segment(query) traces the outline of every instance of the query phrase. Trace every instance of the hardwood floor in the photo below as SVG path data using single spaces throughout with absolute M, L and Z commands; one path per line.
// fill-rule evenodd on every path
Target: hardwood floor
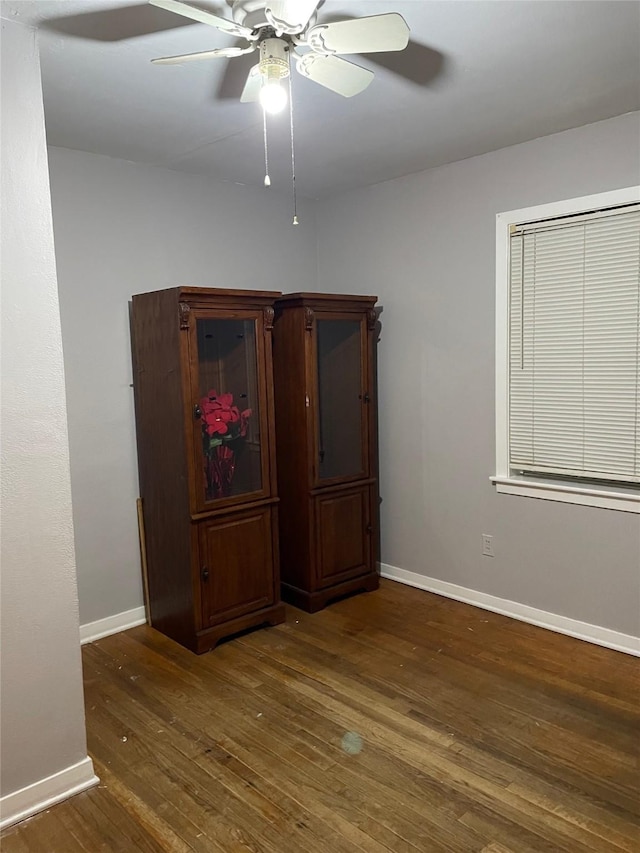
M 83 647 L 89 749 L 101 784 L 5 832 L 2 853 L 75 853 L 79 851 L 202 851 L 206 853 L 310 853 L 397 852 L 499 853 L 617 851 L 640 851 L 639 708 L 640 683 L 637 659 L 384 580 L 379 591 L 345 600 L 312 615 L 288 607 L 286 624 L 241 636 L 198 658 L 145 625 Z

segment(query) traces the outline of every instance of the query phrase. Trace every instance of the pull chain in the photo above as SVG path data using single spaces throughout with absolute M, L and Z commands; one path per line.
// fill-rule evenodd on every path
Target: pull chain
M 268 188 L 271 184 L 269 173 L 268 160 L 268 152 L 267 129 L 267 125 L 266 112 L 263 108 L 263 121 L 264 143 L 265 169 L 264 186 Z
M 295 170 L 294 130 L 293 113 L 292 80 L 291 72 L 288 77 L 289 99 L 290 124 L 291 144 L 292 172 L 293 213 L 292 225 L 298 225 L 299 223 L 297 213 L 296 177 Z

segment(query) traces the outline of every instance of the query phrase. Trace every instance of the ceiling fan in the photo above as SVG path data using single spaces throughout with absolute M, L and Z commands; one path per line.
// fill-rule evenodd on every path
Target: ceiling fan
M 178 0 L 148 0 L 153 5 L 216 28 L 223 32 L 246 41 L 246 45 L 222 48 L 177 56 L 161 57 L 151 61 L 156 64 L 177 64 L 189 61 L 216 58 L 232 58 L 259 50 L 259 61 L 250 71 L 240 99 L 244 102 L 259 101 L 267 112 L 279 112 L 287 103 L 287 93 L 280 83 L 290 75 L 290 56 L 294 57 L 296 70 L 303 76 L 345 97 L 351 97 L 363 91 L 372 82 L 374 72 L 341 58 L 340 54 L 372 53 L 404 50 L 409 40 L 409 28 L 400 13 L 390 13 L 323 24 L 317 24 L 317 12 L 322 0 L 227 0 L 231 8 L 231 20 Z

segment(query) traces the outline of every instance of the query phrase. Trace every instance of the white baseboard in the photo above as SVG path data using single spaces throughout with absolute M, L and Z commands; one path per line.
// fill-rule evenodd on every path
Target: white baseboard
M 89 643 L 112 634 L 117 633 L 142 624 L 147 623 L 144 605 L 92 622 L 80 626 L 80 638 L 81 644 Z
M 552 613 L 440 580 L 381 563 L 380 568 L 383 577 L 494 612 L 547 629 L 632 655 L 640 656 L 640 638 Z
M 0 830 L 4 828 L 25 819 L 97 784 L 100 779 L 95 775 L 92 760 L 88 756 L 81 761 L 26 787 L 0 798 Z

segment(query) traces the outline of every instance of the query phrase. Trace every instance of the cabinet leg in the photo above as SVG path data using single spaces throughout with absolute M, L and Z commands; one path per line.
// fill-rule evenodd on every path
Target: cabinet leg
M 258 628 L 265 625 L 274 626 L 285 621 L 285 607 L 281 602 L 264 609 L 212 627 L 199 632 L 196 636 L 195 652 L 199 654 L 205 653 L 213 649 L 223 638 L 230 638 L 234 635 L 253 628 Z
M 266 623 L 270 626 L 275 626 L 284 622 L 286 617 L 285 605 L 281 604 L 274 608 L 272 615 L 271 615 Z
M 286 584 L 282 584 L 282 597 L 284 601 L 309 613 L 314 613 L 322 609 L 330 603 L 338 599 L 354 593 L 377 590 L 379 586 L 379 575 L 375 571 L 315 592 L 308 592 Z

